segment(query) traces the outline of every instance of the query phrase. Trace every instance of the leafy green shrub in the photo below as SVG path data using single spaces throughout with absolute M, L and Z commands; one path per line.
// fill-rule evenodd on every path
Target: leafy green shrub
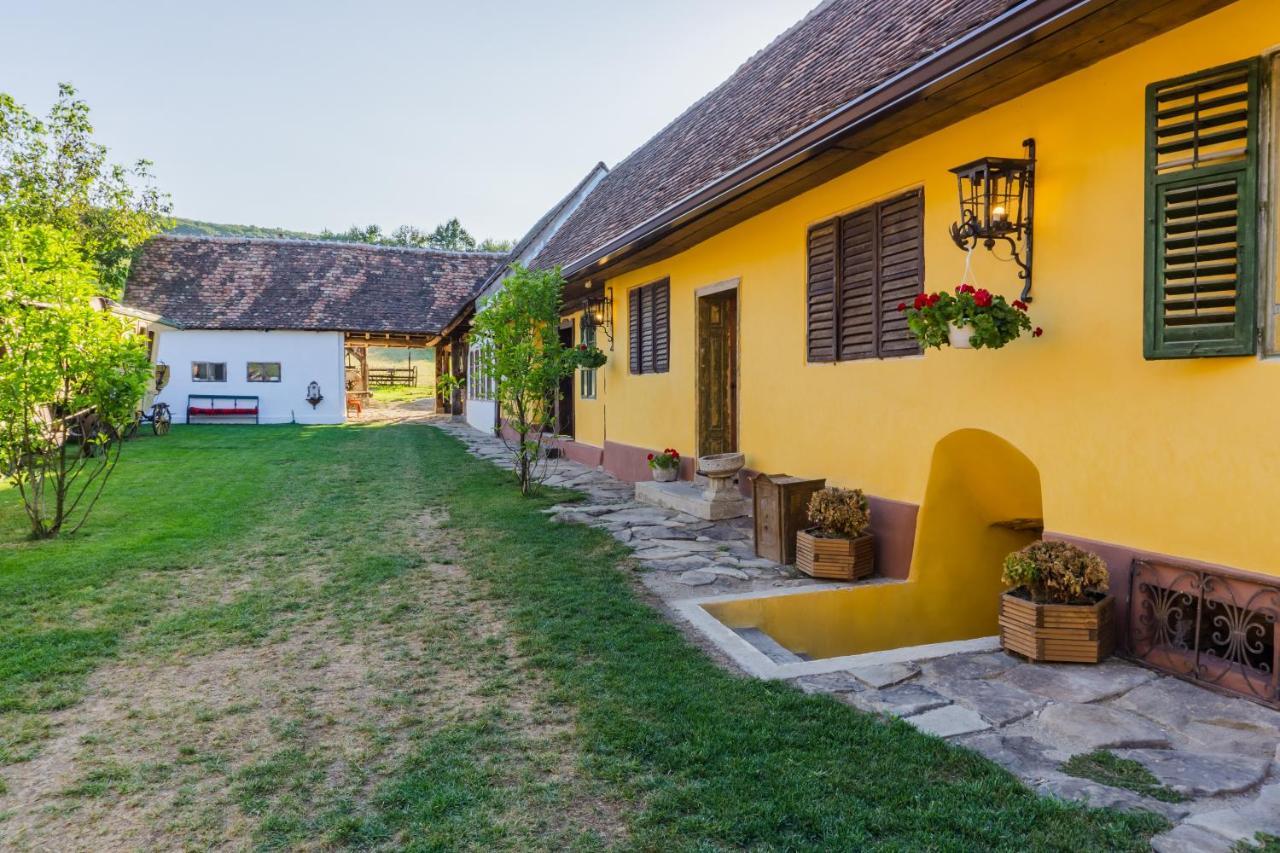
M 1002 580 L 1011 587 L 1024 589 L 1034 602 L 1041 603 L 1073 604 L 1090 603 L 1108 592 L 1109 576 L 1106 564 L 1099 556 L 1062 541 L 1038 541 L 1007 556 L 1003 566 Z
M 864 493 L 859 489 L 824 488 L 812 495 L 808 507 L 808 518 L 821 532 L 831 536 L 854 539 L 864 535 L 870 523 L 870 510 Z

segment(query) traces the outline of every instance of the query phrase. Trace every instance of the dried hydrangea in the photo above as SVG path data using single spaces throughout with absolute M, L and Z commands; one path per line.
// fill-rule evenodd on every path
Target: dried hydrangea
M 825 488 L 813 494 L 808 505 L 808 516 L 811 523 L 828 535 L 853 539 L 865 534 L 870 522 L 870 513 L 867 500 L 862 491 L 858 489 Z
M 1095 599 L 1108 593 L 1109 576 L 1106 564 L 1099 556 L 1063 541 L 1038 541 L 1005 557 L 1002 580 L 1011 587 L 1023 587 L 1035 602 L 1066 604 L 1091 603 Z

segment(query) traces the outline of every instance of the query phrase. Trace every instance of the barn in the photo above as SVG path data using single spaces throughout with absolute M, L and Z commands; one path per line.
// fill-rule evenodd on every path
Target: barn
M 126 308 L 161 316 L 169 322 L 151 325 L 153 359 L 169 366 L 171 379 L 157 399 L 170 405 L 176 422 L 339 423 L 347 418 L 347 353 L 362 357 L 367 346 L 434 347 L 440 332 L 502 262 L 506 254 L 391 247 L 319 241 L 176 236 L 164 234 L 149 241 L 134 260 L 122 302 Z

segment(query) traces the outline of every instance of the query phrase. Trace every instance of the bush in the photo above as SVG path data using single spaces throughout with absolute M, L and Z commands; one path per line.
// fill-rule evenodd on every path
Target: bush
M 1109 575 L 1105 562 L 1097 555 L 1062 541 L 1037 541 L 1019 551 L 1009 554 L 1004 561 L 1002 580 L 1011 587 L 1023 588 L 1035 603 L 1088 604 L 1108 593 Z
M 854 539 L 860 537 L 868 528 L 870 521 L 870 513 L 868 503 L 863 492 L 859 489 L 825 488 L 813 494 L 808 505 L 808 516 L 811 523 L 818 527 L 820 531 L 831 536 Z

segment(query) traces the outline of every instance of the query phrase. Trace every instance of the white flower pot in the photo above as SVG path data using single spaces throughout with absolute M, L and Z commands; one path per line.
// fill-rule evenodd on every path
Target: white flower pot
M 950 347 L 961 349 L 972 349 L 973 347 L 969 341 L 973 331 L 967 326 L 958 326 L 953 322 L 949 322 L 948 327 Z
M 678 475 L 678 467 L 667 468 L 655 467 L 651 469 L 652 471 L 652 477 L 655 482 L 671 482 L 676 480 Z

